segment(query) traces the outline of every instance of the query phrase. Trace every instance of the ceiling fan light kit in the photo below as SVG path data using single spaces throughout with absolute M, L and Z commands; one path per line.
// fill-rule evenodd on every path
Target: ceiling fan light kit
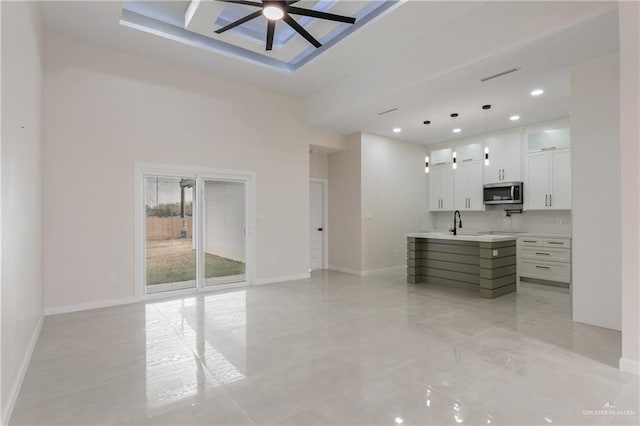
M 215 31 L 216 34 L 221 34 L 229 30 L 252 20 L 262 15 L 267 19 L 266 51 L 272 50 L 276 24 L 279 21 L 283 21 L 318 49 L 323 45 L 290 15 L 297 15 L 343 23 L 354 24 L 357 20 L 351 17 L 292 6 L 292 4 L 296 3 L 300 0 L 264 0 L 260 2 L 244 0 L 219 0 L 217 1 L 261 8 L 254 12 Z

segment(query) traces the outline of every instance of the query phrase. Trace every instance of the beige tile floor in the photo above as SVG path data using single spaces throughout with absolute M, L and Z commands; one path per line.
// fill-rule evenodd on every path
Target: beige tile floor
M 47 317 L 10 423 L 14 425 L 80 424 L 336 424 L 515 424 L 639 424 L 638 378 L 615 369 L 620 355 L 620 333 L 572 322 L 568 291 L 529 284 L 519 292 L 493 300 L 480 299 L 476 292 L 423 285 L 407 285 L 402 274 L 364 278 L 323 271 L 306 280 Z

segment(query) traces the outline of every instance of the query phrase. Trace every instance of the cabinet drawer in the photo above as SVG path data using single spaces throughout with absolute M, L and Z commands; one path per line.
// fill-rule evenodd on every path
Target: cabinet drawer
M 523 258 L 546 260 L 561 262 L 570 262 L 570 251 L 567 249 L 554 249 L 542 247 L 538 248 L 526 247 L 522 247 L 520 251 L 520 256 Z
M 553 281 L 570 282 L 570 263 L 541 262 L 532 260 L 521 259 L 521 266 L 520 275 L 528 277 Z
M 570 248 L 571 246 L 571 240 L 567 239 L 566 239 L 545 238 L 543 244 L 545 247 L 558 248 Z
M 522 237 L 518 239 L 519 245 L 524 246 L 537 246 L 542 247 L 543 245 L 543 240 L 542 238 Z

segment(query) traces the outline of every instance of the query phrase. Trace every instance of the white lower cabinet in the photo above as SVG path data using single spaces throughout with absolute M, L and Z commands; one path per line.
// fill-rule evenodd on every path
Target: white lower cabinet
M 518 238 L 518 273 L 519 277 L 539 279 L 567 284 L 571 282 L 571 240 L 567 238 L 557 238 L 528 236 Z

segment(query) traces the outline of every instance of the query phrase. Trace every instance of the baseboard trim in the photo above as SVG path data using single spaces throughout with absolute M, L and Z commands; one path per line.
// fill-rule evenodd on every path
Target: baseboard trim
M 637 375 L 640 375 L 640 362 L 624 358 L 620 358 L 619 365 L 619 369 L 622 371 L 630 373 Z
M 3 407 L 3 411 L 1 417 L 1 425 L 7 425 L 10 419 L 22 385 L 24 379 L 33 354 L 34 349 L 41 331 L 44 319 L 44 314 L 39 319 L 33 332 L 22 360 L 18 369 L 18 375 L 6 399 L 7 403 L 6 407 Z
M 306 279 L 310 278 L 310 273 L 306 273 L 298 274 L 270 278 L 260 279 L 255 279 L 254 285 L 262 285 L 273 284 L 282 282 Z
M 329 265 L 328 270 L 336 272 L 346 273 L 347 274 L 361 276 L 361 271 L 351 269 L 342 267 Z
M 129 298 L 113 299 L 102 301 L 92 302 L 81 304 L 71 305 L 49 308 L 45 309 L 45 316 L 89 310 L 93 309 L 109 307 L 134 303 L 142 301 L 142 297 L 127 297 Z
M 361 274 L 363 276 L 369 276 L 382 274 L 386 273 L 397 272 L 406 271 L 407 266 L 405 265 L 399 265 L 401 266 L 396 266 L 377 269 L 367 270 L 362 271 Z
M 394 272 L 398 272 L 406 270 L 406 265 L 395 266 L 391 267 L 377 269 L 367 270 L 360 270 L 362 271 L 336 266 L 331 266 L 331 265 L 327 268 L 332 271 L 350 274 L 360 276 L 370 276 L 377 275 L 385 273 Z

